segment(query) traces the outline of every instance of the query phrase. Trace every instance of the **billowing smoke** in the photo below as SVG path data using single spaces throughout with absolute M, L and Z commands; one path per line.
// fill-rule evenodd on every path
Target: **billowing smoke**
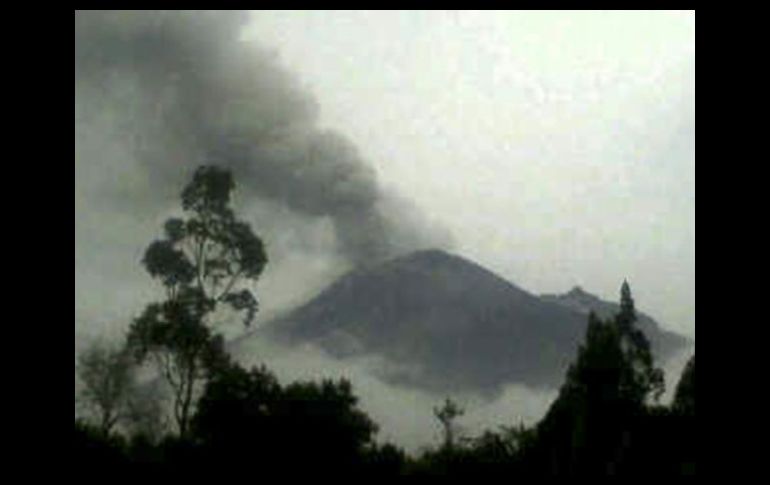
M 363 160 L 355 146 L 341 135 L 318 128 L 319 105 L 291 74 L 282 69 L 275 55 L 239 38 L 249 16 L 238 12 L 75 12 L 75 73 L 76 193 L 78 189 L 78 172 L 96 171 L 122 184 L 110 196 L 136 199 L 136 210 L 171 201 L 193 169 L 200 164 L 215 163 L 232 168 L 243 194 L 249 199 L 269 201 L 307 218 L 328 220 L 333 231 L 335 248 L 343 259 L 354 265 L 366 264 L 420 247 L 446 246 L 448 238 L 403 208 L 403 201 L 379 188 L 375 170 Z M 150 186 L 152 190 L 138 200 L 131 187 Z

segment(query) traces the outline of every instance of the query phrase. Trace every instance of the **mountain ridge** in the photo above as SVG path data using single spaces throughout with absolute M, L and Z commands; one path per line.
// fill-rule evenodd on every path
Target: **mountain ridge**
M 375 354 L 391 364 L 380 372 L 385 380 L 433 391 L 456 392 L 468 390 L 497 393 L 506 384 L 522 384 L 536 388 L 557 388 L 583 337 L 587 321 L 584 309 L 593 305 L 601 315 L 612 311 L 612 304 L 579 289 L 560 295 L 535 295 L 465 257 L 432 249 L 406 254 L 377 265 L 353 270 L 339 278 L 306 303 L 268 322 L 263 329 L 269 337 L 287 344 L 313 343 L 338 358 Z M 653 320 L 640 312 L 640 326 L 648 336 L 658 359 L 669 355 L 687 342 L 685 338 L 664 330 Z

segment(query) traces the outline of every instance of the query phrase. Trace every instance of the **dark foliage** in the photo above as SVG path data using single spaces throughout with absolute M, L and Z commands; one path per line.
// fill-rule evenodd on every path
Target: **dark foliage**
M 75 463 L 110 466 L 139 465 L 179 475 L 224 470 L 240 473 L 257 468 L 262 473 L 279 473 L 286 477 L 341 477 L 451 476 L 474 479 L 504 476 L 540 479 L 551 477 L 670 477 L 695 476 L 694 358 L 687 363 L 670 407 L 649 404 L 659 388 L 653 362 L 645 356 L 644 339 L 634 338 L 633 320 L 627 314 L 606 322 L 591 314 L 584 341 L 557 398 L 542 421 L 534 427 L 517 426 L 488 431 L 475 438 L 458 438 L 449 431 L 443 444 L 414 458 L 392 444 L 378 444 L 373 440 L 378 427 L 360 408 L 349 381 L 296 382 L 283 387 L 266 367 L 244 369 L 222 354 L 210 371 L 188 433 L 168 436 L 159 443 L 141 435 L 127 439 L 75 421 Z M 449 430 L 462 412 L 449 398 L 443 406 L 434 410 Z M 624 311 L 629 312 L 630 293 L 624 290 Z M 201 341 L 216 341 L 207 335 Z
M 293 472 L 313 469 L 315 473 L 338 473 L 342 470 L 352 471 L 365 465 L 367 461 L 381 468 L 395 467 L 398 459 L 391 449 L 373 449 L 373 437 L 377 428 L 370 418 L 357 408 L 357 400 L 348 381 L 331 381 L 294 383 L 283 388 L 266 368 L 256 368 L 248 371 L 236 365 L 231 365 L 209 381 L 199 403 L 199 408 L 194 421 L 194 437 L 205 452 L 208 459 L 220 466 L 225 465 L 233 466 L 258 456 L 266 467 L 282 464 L 289 458 L 302 466 Z
M 142 261 L 148 273 L 163 284 L 166 292 L 164 301 L 150 304 L 129 329 L 128 346 L 140 362 L 153 357 L 161 374 L 170 386 L 174 396 L 174 416 L 182 437 L 188 433 L 195 403 L 202 383 L 227 361 L 221 340 L 212 329 L 212 314 L 223 305 L 243 314 L 246 326 L 253 322 L 257 309 L 257 301 L 249 287 L 260 275 L 267 261 L 262 241 L 253 232 L 248 224 L 237 219 L 229 206 L 235 185 L 230 171 L 212 166 L 199 167 L 181 195 L 182 207 L 188 217 L 184 219 L 171 218 L 164 225 L 165 238 L 149 244 Z
M 165 285 L 167 299 L 150 305 L 132 324 L 126 348 L 140 361 L 153 356 L 174 392 L 174 414 L 180 429 L 160 439 L 145 433 L 127 437 L 112 433 L 123 400 L 122 368 L 126 353 L 96 354 L 86 364 L 87 395 L 101 413 L 97 427 L 75 421 L 75 463 L 95 475 L 96 466 L 113 470 L 131 465 L 136 469 L 171 472 L 175 478 L 213 471 L 252 476 L 256 480 L 279 473 L 282 478 L 433 476 L 450 476 L 476 480 L 502 476 L 542 479 L 552 477 L 675 477 L 695 474 L 695 396 L 694 355 L 685 367 L 670 408 L 656 404 L 663 390 L 663 373 L 654 364 L 649 342 L 639 327 L 628 283 L 621 287 L 620 313 L 609 319 L 590 314 L 584 338 L 557 397 L 543 419 L 531 429 L 522 425 L 486 432 L 475 438 L 458 438 L 454 421 L 464 413 L 450 398 L 434 412 L 446 431 L 442 445 L 413 459 L 395 445 L 376 443 L 377 425 L 361 409 L 349 381 L 292 382 L 284 387 L 266 367 L 244 369 L 226 354 L 222 338 L 216 334 L 207 321 L 221 302 L 245 313 L 247 324 L 256 309 L 256 300 L 247 288 L 236 289 L 237 283 L 258 277 L 266 261 L 261 242 L 246 225 L 236 220 L 228 207 L 234 183 L 229 173 L 211 166 L 200 168 L 182 194 L 183 209 L 192 215 L 188 220 L 172 219 L 165 224 L 166 239 L 150 244 L 143 261 L 149 273 Z
M 79 464 L 84 467 L 91 467 L 95 464 L 106 467 L 113 466 L 119 466 L 128 464 L 129 460 L 124 441 L 119 437 L 115 435 L 105 433 L 99 428 L 88 425 L 80 421 L 75 420 L 74 447 L 74 453 L 76 469 L 80 468 Z
M 686 365 L 676 390 L 673 405 L 674 409 L 680 414 L 694 416 L 695 414 L 695 359 L 694 354 Z
M 687 438 L 688 426 L 677 412 L 648 404 L 650 400 L 656 401 L 663 390 L 663 373 L 654 366 L 648 342 L 643 333 L 634 326 L 636 319 L 629 286 L 624 282 L 621 292 L 621 311 L 612 321 L 603 321 L 594 315 L 590 316 L 584 344 L 580 346 L 576 360 L 570 367 L 559 395 L 537 428 L 537 439 L 525 455 L 529 473 L 542 476 L 578 476 L 595 477 L 649 474 L 680 474 L 687 471 L 690 457 L 694 457 L 693 444 Z

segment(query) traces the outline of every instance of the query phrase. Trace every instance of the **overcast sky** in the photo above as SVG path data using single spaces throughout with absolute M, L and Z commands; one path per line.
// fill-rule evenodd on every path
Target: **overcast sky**
M 237 173 L 236 210 L 265 241 L 270 261 L 256 288 L 261 307 L 257 323 L 306 300 L 354 264 L 418 248 L 438 246 L 472 259 L 533 293 L 564 293 L 576 285 L 615 302 L 624 277 L 630 281 L 638 307 L 670 329 L 695 338 L 694 289 L 694 13 L 580 12 L 273 12 L 238 13 L 77 12 L 75 25 L 75 347 L 91 338 L 125 332 L 130 322 L 159 291 L 140 266 L 142 254 L 169 216 L 178 214 L 178 193 L 199 163 L 223 163 Z M 252 358 L 268 360 L 284 379 L 338 372 L 353 374 L 367 410 L 384 426 L 384 432 L 417 446 L 433 433 L 430 412 L 438 397 L 386 386 L 357 363 L 339 363 L 313 350 L 259 347 Z M 496 402 L 470 406 L 467 425 L 516 416 L 529 421 L 538 418 L 554 395 L 512 387 Z M 670 391 L 692 349 L 688 348 L 665 367 Z M 395 397 L 410 404 L 391 414 Z
M 575 285 L 615 301 L 623 278 L 630 281 L 639 306 L 671 328 L 694 337 L 695 209 L 694 90 L 695 12 L 357 12 L 256 12 L 244 36 L 274 48 L 283 64 L 295 72 L 319 102 L 321 123 L 345 133 L 376 168 L 381 184 L 394 187 L 454 234 L 457 252 L 477 261 L 532 292 L 563 292 Z
M 195 164 L 211 161 L 212 141 L 247 132 L 263 152 L 225 154 L 251 160 L 240 181 L 250 195 L 239 209 L 267 243 L 271 261 L 259 284 L 264 318 L 312 295 L 356 260 L 436 243 L 476 261 L 531 292 L 565 292 L 575 285 L 614 301 L 623 278 L 629 279 L 639 307 L 669 328 L 694 337 L 694 12 L 259 12 L 220 18 L 137 12 L 76 15 L 75 156 L 75 279 L 76 333 L 106 327 L 123 329 L 156 291 L 139 265 L 140 255 L 178 203 L 177 194 Z M 276 147 L 260 135 L 260 123 L 271 127 L 285 121 L 291 126 Z M 238 28 L 245 43 L 273 49 L 274 57 L 235 45 Z M 378 239 L 397 231 L 387 247 L 376 247 Z M 308 145 L 319 160 L 303 156 Z

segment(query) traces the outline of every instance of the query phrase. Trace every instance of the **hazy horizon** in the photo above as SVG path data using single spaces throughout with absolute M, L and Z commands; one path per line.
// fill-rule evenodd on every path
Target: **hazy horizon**
M 178 193 L 197 165 L 216 162 L 234 170 L 238 187 L 235 208 L 265 241 L 269 262 L 256 287 L 261 308 L 256 325 L 305 301 L 348 270 L 421 249 L 440 248 L 472 260 L 531 293 L 565 293 L 577 285 L 607 301 L 617 301 L 622 280 L 629 280 L 638 307 L 667 329 L 695 339 L 695 287 L 694 12 L 259 11 L 255 12 L 75 12 L 75 348 L 93 338 L 118 338 L 159 289 L 140 266 L 143 251 L 161 232 L 163 221 L 178 211 Z M 363 379 L 370 408 L 384 410 L 376 396 L 396 392 L 420 404 L 419 421 L 430 414 L 429 400 L 402 390 L 388 390 L 353 363 L 349 370 Z M 331 373 L 345 367 L 311 352 L 291 363 L 273 350 L 262 349 L 284 367 L 314 369 L 315 363 L 325 360 Z M 551 396 L 521 394 L 510 390 L 522 416 L 534 419 Z M 381 413 L 376 416 L 402 431 L 409 426 Z M 685 358 L 678 355 L 666 371 L 680 373 Z M 507 405 L 487 403 L 492 415 Z
M 377 171 L 381 183 L 401 193 L 455 236 L 457 251 L 535 293 L 562 293 L 577 285 L 614 302 L 624 277 L 631 282 L 640 305 L 668 328 L 694 338 L 694 12 L 566 12 L 560 11 L 514 12 L 475 11 L 357 12 L 254 12 L 244 38 L 257 40 L 274 49 L 281 62 L 292 70 L 319 100 L 321 124 L 340 131 L 353 140 Z

